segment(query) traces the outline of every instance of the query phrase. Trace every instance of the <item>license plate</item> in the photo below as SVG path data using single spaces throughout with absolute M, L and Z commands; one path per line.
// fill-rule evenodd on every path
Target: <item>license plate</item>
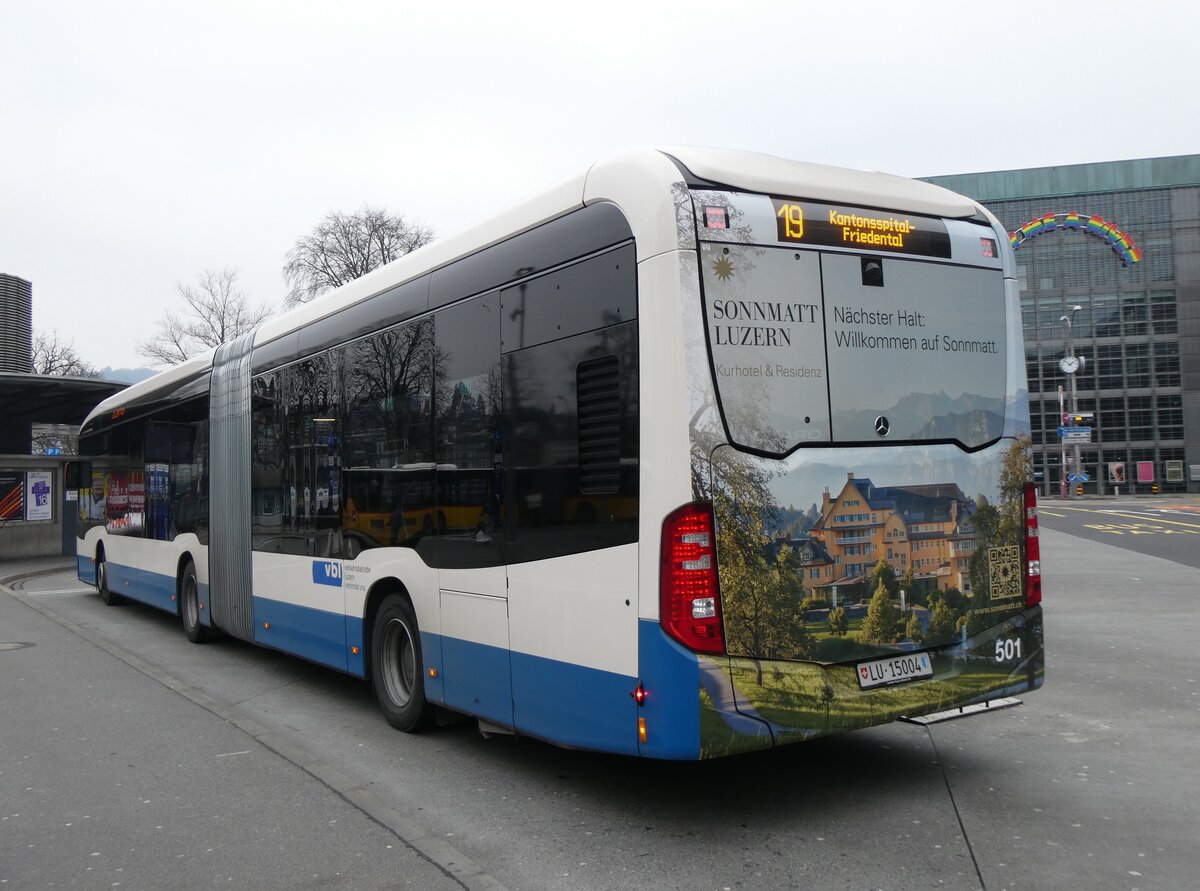
M 934 671 L 927 653 L 912 653 L 864 662 L 857 665 L 858 682 L 862 690 L 904 683 L 919 679 L 932 677 Z

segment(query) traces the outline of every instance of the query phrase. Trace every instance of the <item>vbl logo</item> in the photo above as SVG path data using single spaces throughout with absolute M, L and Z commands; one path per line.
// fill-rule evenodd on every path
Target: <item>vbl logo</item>
M 314 583 L 338 587 L 342 587 L 342 567 L 340 562 L 334 561 L 314 561 L 312 565 L 312 574 Z

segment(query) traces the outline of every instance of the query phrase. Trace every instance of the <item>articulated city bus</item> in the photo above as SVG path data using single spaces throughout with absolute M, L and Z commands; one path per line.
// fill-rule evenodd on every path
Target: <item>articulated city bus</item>
M 926 183 L 745 153 L 682 148 L 627 152 L 264 324 L 253 332 L 107 399 L 84 422 L 79 573 L 109 602 L 130 598 L 177 614 L 193 642 L 227 634 L 369 680 L 388 722 L 407 732 L 429 727 L 440 710 L 476 717 L 482 727 L 575 747 L 668 759 L 697 759 L 748 751 L 1022 693 L 1043 683 L 1041 584 L 1018 294 L 1008 236 L 978 203 Z

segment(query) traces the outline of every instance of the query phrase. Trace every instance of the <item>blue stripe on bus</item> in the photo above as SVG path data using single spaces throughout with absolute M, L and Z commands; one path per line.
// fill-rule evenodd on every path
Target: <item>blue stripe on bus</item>
M 700 758 L 700 674 L 697 656 L 668 638 L 656 620 L 640 620 L 638 629 L 641 681 L 646 691 L 645 704 L 637 713 L 646 719 L 647 741 L 639 747 L 641 754 L 654 758 L 694 760 Z
M 96 575 L 95 566 L 91 558 L 77 554 L 77 575 L 80 581 L 92 585 L 96 585 Z
M 308 659 L 314 662 L 344 671 L 348 669 L 347 660 L 346 624 L 342 614 L 292 604 L 257 596 L 253 600 L 254 642 Z
M 364 661 L 365 647 L 363 643 L 364 623 L 363 619 L 354 616 L 346 615 L 345 620 L 346 644 L 346 670 L 351 674 L 360 678 L 366 678 Z M 352 652 L 353 647 L 359 648 L 357 653 Z
M 512 651 L 513 718 L 516 730 L 566 746 L 601 750 L 636 755 L 638 708 L 632 694 L 637 685 L 637 678 Z
M 128 599 L 137 601 L 173 614 L 178 612 L 175 599 L 176 591 L 176 581 L 174 577 L 143 570 L 106 560 L 108 589 L 112 592 Z
M 504 727 L 512 727 L 514 710 L 509 650 L 446 636 L 440 636 L 441 675 L 444 706 L 462 711 Z M 426 645 L 423 633 L 422 648 Z M 427 657 L 426 664 L 432 664 Z

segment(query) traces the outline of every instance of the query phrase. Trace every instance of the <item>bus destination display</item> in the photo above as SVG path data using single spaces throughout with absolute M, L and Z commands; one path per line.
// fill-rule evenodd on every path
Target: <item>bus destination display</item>
M 909 214 L 773 198 L 778 239 L 784 242 L 888 252 L 947 258 L 951 256 L 950 239 L 945 226 L 940 219 Z

